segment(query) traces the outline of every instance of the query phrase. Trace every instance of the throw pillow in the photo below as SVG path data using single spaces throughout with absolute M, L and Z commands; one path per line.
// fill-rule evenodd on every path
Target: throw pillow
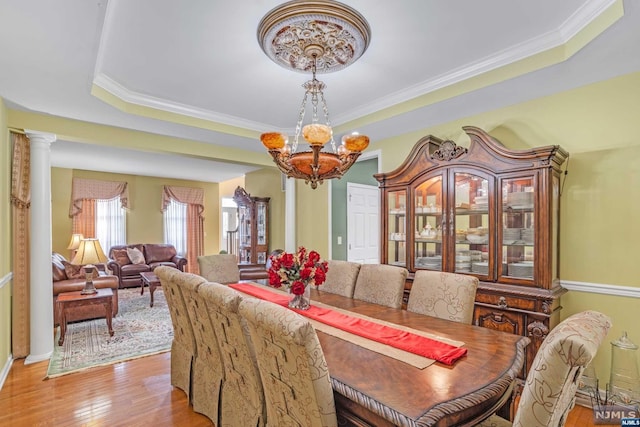
M 115 249 L 112 251 L 112 255 L 115 261 L 121 266 L 123 266 L 131 263 L 131 260 L 130 260 L 126 249 Z
M 72 264 L 66 261 L 62 261 L 65 268 L 65 272 L 68 279 L 86 279 L 86 275 L 84 269 L 82 265 L 78 265 Z M 97 268 L 94 268 L 92 276 L 93 279 L 97 278 L 99 275 Z
M 126 250 L 129 258 L 133 264 L 144 264 L 147 262 L 146 261 L 143 254 L 139 249 L 135 248 L 127 248 Z

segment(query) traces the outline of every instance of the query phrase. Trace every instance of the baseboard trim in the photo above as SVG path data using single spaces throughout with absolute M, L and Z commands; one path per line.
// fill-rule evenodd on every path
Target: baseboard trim
M 572 281 L 561 280 L 560 284 L 564 288 L 573 291 L 577 291 L 589 293 L 605 294 L 606 295 L 627 297 L 640 298 L 640 288 L 625 286 L 614 285 Z
M 12 354 L 9 354 L 8 358 L 0 372 L 0 390 L 2 389 L 8 375 L 12 366 L 13 360 Z

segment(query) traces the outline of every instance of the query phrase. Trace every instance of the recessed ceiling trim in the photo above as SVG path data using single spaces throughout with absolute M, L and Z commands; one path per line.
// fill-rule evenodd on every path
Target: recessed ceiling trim
M 261 132 L 267 129 L 273 129 L 272 125 L 251 121 L 237 117 L 170 101 L 165 99 L 142 94 L 128 89 L 105 74 L 103 73 L 97 73 L 92 84 L 106 91 L 126 104 L 144 107 L 152 109 L 171 113 L 212 123 L 218 123 L 228 126 L 239 128 L 239 130 L 249 130 L 257 132 Z M 208 129 L 224 131 L 213 126 L 209 126 Z M 241 135 L 243 135 L 243 132 L 225 132 Z M 107 98 L 102 100 L 113 105 Z
M 587 2 L 558 28 L 498 53 L 465 65 L 454 70 L 379 99 L 345 113 L 332 115 L 332 121 L 336 127 L 352 122 L 378 112 L 383 111 L 447 87 L 451 87 L 473 78 L 499 69 L 513 63 L 539 55 L 552 49 L 565 45 L 581 31 L 615 5 L 619 6 L 620 13 L 610 14 L 609 20 L 600 27 L 602 32 L 623 15 L 622 0 L 593 0 Z M 195 126 L 237 135 L 246 135 L 247 130 L 258 132 L 270 129 L 288 134 L 292 134 L 292 129 L 274 129 L 274 125 L 246 120 L 241 118 L 170 101 L 146 95 L 129 90 L 103 73 L 96 72 L 93 84 L 106 91 L 126 104 L 171 113 L 172 117 L 149 113 L 143 115 L 186 125 Z M 533 60 L 528 70 L 522 69 L 521 74 L 541 67 Z M 555 63 L 565 60 L 576 52 L 570 52 L 558 57 Z M 461 88 L 458 94 L 482 87 L 478 83 L 476 87 Z M 103 101 L 122 109 L 111 100 L 101 98 Z M 233 127 L 237 129 L 222 129 L 215 124 Z M 181 120 L 180 116 L 203 122 L 195 124 L 193 120 Z M 102 56 L 98 54 L 98 64 L 102 63 Z M 427 105 L 430 101 L 426 100 L 420 106 Z M 131 113 L 140 114 L 140 112 L 126 110 Z M 592 34 L 590 38 L 595 38 L 598 34 Z M 112 15 L 107 12 L 106 20 Z M 547 66 L 552 64 L 546 63 L 542 66 Z
M 452 86 L 528 58 L 543 54 L 557 47 L 565 45 L 583 29 L 600 16 L 612 6 L 616 4 L 622 4 L 622 0 L 595 0 L 585 4 L 582 8 L 572 15 L 560 28 L 546 33 L 493 55 L 480 59 L 421 83 L 366 104 L 347 113 L 332 115 L 332 121 L 338 125 L 348 123 L 372 114 L 403 103 L 444 88 Z M 603 26 L 602 32 L 619 19 L 623 14 L 616 14 Z M 520 74 L 534 70 L 538 68 L 534 62 L 527 70 L 522 70 Z M 556 63 L 567 59 L 576 52 L 570 52 L 555 62 Z M 595 38 L 599 34 L 593 34 L 591 38 Z

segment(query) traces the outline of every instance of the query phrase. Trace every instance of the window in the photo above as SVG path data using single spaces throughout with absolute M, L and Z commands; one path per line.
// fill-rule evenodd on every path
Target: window
M 105 251 L 113 246 L 126 244 L 126 212 L 121 206 L 120 196 L 108 200 L 100 199 L 96 200 L 96 221 L 95 236 L 100 242 Z
M 172 244 L 176 249 L 178 256 L 186 256 L 187 248 L 187 204 L 179 202 L 171 198 L 164 212 L 164 242 L 167 244 Z

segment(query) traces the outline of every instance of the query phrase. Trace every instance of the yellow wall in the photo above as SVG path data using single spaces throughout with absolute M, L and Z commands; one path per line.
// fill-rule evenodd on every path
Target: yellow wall
M 63 168 L 52 168 L 52 242 L 53 250 L 68 256 L 67 248 L 72 229 L 72 220 L 68 217 L 71 192 L 72 177 L 128 182 L 130 201 L 129 210 L 127 214 L 127 243 L 163 243 L 163 217 L 160 209 L 163 185 L 172 185 L 199 188 L 203 188 L 205 193 L 204 227 L 205 237 L 205 253 L 217 253 L 219 249 L 219 192 L 217 183 L 211 183 L 174 179 L 67 169 Z
M 299 179 L 296 183 L 296 245 L 305 247 L 310 250 L 316 250 L 323 258 L 327 258 L 329 253 L 329 231 L 328 226 L 329 222 L 328 195 L 329 186 L 326 182 L 314 189 Z
M 262 169 L 246 174 L 245 179 L 245 189 L 251 196 L 260 197 L 269 197 L 269 253 L 275 249 L 284 249 L 284 244 L 285 224 L 284 220 L 285 210 L 285 192 L 282 191 L 281 178 L 281 173 L 274 167 Z
M 11 148 L 9 134 L 7 127 L 7 111 L 4 100 L 0 97 L 0 282 L 0 327 L 0 376 L 7 368 L 11 351 L 11 299 L 12 281 L 8 279 L 12 269 L 11 263 L 12 259 L 11 215 L 10 202 L 11 182 L 10 178 L 11 172 Z

